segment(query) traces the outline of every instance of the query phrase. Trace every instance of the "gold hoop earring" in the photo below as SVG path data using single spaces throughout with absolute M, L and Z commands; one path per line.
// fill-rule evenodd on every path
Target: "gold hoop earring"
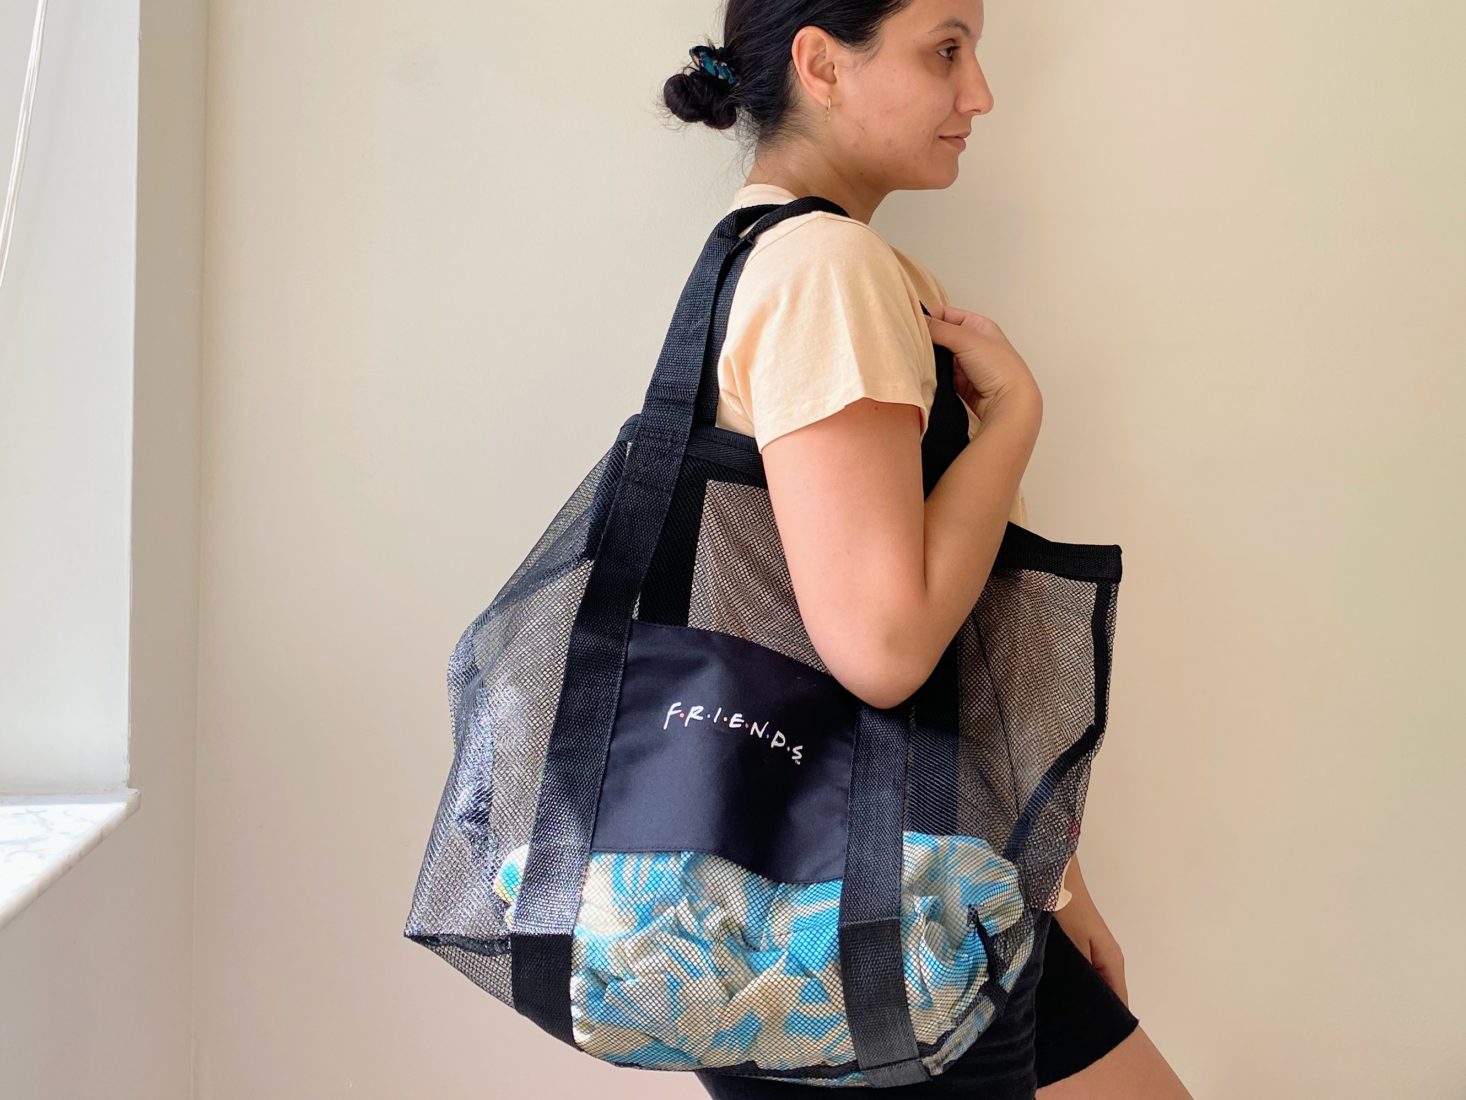
M 830 121 L 831 115 L 831 99 L 827 96 L 827 107 L 825 119 L 827 125 Z

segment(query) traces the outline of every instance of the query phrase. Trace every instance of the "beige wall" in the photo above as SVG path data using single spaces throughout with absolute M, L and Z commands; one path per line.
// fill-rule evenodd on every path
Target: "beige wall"
M 958 302 L 996 316 L 1046 390 L 1046 422 L 1025 483 L 1035 529 L 1053 538 L 1120 542 L 1126 552 L 1109 735 L 1095 774 L 1081 852 L 1091 887 L 1127 953 L 1132 1006 L 1198 1097 L 1444 1097 L 1462 1088 L 1463 871 L 1454 843 L 1464 732 L 1450 685 L 1459 679 L 1463 322 L 1462 8 L 1448 4 L 1082 5 L 991 3 L 984 55 L 997 97 L 950 192 L 892 195 L 875 225 L 938 271 Z M 449 650 L 641 396 L 682 279 L 741 174 L 729 142 L 662 126 L 650 107 L 659 85 L 719 20 L 712 5 L 294 3 L 220 0 L 211 6 L 203 427 L 196 990 L 197 1095 L 205 1098 L 699 1096 L 689 1078 L 615 1070 L 559 1046 L 399 934 L 450 753 L 443 673 Z

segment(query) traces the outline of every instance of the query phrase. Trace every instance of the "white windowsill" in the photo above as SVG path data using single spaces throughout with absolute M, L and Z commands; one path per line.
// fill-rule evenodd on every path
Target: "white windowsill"
M 0 929 L 138 808 L 141 799 L 138 790 L 130 789 L 102 794 L 61 794 L 26 796 L 0 795 Z

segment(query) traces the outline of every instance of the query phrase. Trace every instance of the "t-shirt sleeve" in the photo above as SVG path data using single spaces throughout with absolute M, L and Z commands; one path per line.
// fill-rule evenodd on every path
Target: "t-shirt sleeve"
M 850 219 L 816 216 L 751 254 L 742 271 L 731 305 L 725 350 L 728 372 L 750 421 L 760 452 L 771 440 L 826 417 L 862 398 L 910 404 L 918 409 L 923 435 L 935 382 L 932 341 L 917 296 L 890 247 L 871 228 Z
M 945 305 L 950 304 L 951 300 L 945 287 L 929 268 L 919 261 L 911 260 L 925 276 L 935 294 L 935 303 Z M 929 300 L 927 304 L 929 309 L 933 303 Z

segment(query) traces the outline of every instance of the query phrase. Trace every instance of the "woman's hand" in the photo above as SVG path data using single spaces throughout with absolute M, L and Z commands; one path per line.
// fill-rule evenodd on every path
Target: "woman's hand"
M 1071 900 L 1053 914 L 1061 928 L 1128 1007 L 1128 995 L 1124 971 L 1124 957 L 1119 944 L 1101 915 L 1083 882 L 1075 860 L 1071 867 L 1071 874 L 1066 877 L 1066 883 L 1072 894 Z
M 981 394 L 975 388 L 964 370 L 956 369 L 954 364 L 953 378 L 954 386 L 963 402 L 976 413 L 982 398 Z
M 1013 347 L 995 321 L 990 318 L 955 306 L 938 304 L 925 317 L 933 342 L 952 351 L 954 359 L 954 381 L 961 396 L 981 421 L 990 405 L 1011 390 L 1028 389 L 1038 395 L 1038 387 L 1026 363 Z

